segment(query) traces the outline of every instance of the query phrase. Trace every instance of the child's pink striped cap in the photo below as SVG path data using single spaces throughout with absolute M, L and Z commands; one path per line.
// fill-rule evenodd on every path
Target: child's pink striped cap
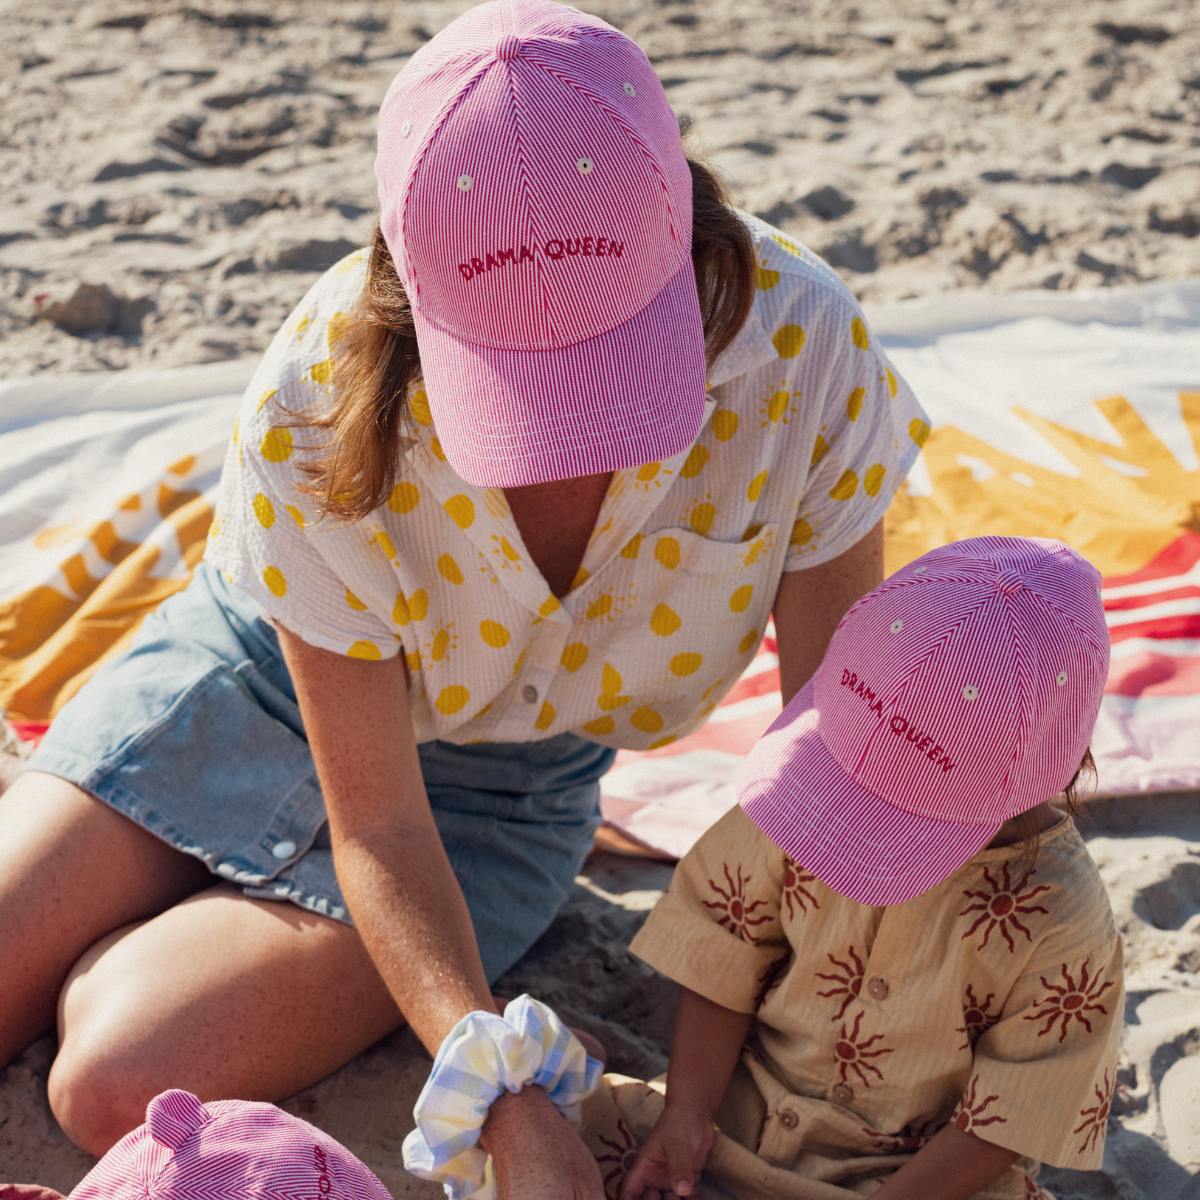
M 203 1103 L 189 1091 L 169 1090 L 150 1101 L 144 1123 L 113 1146 L 71 1194 L 69 1200 L 282 1200 L 286 1197 L 311 1197 L 315 1200 L 390 1200 L 388 1191 L 360 1160 L 322 1131 L 270 1104 L 228 1100 Z
M 705 337 L 691 257 L 691 177 L 674 115 L 649 60 L 634 42 L 598 18 L 548 0 L 494 0 L 469 10 L 416 52 L 393 81 L 380 109 L 376 168 L 383 234 L 411 304 L 430 409 L 447 460 L 464 479 L 479 486 L 518 486 L 654 462 L 688 447 L 698 434 L 705 401 Z
M 937 548 L 894 574 L 852 606 L 837 628 L 817 673 L 790 701 L 742 765 L 738 802 L 759 828 L 792 858 L 836 891 L 865 904 L 888 905 L 914 898 L 953 874 L 994 837 L 1005 821 L 1059 793 L 1071 781 L 1089 745 L 1108 672 L 1109 642 L 1100 595 L 1101 576 L 1089 562 L 1063 543 L 1046 539 L 982 536 Z

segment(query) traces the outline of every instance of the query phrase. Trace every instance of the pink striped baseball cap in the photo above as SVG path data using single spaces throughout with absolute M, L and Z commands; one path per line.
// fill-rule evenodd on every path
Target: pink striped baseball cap
M 479 486 L 517 486 L 641 465 L 681 451 L 697 437 L 704 409 L 706 370 L 704 332 L 691 256 L 692 180 L 674 115 L 651 64 L 634 42 L 600 19 L 550 0 L 493 0 L 468 10 L 415 53 L 393 81 L 380 108 L 376 165 L 382 232 L 411 304 L 429 407 L 447 460 L 464 479 Z
M 980 537 L 938 547 L 897 572 L 853 605 L 841 621 L 814 676 L 790 701 L 743 763 L 737 795 L 743 810 L 775 844 L 834 890 L 866 905 L 889 905 L 912 899 L 953 874 L 993 838 L 1006 820 L 1053 797 L 1070 782 L 1088 748 L 1108 674 L 1109 640 L 1100 597 L 1101 576 L 1088 561 L 1060 541 L 1011 537 Z
M 284 1197 L 311 1197 L 315 1200 L 390 1200 L 389 1193 L 365 1165 L 329 1135 L 270 1104 L 229 1100 L 202 1103 L 193 1093 L 171 1089 L 154 1098 L 147 1107 L 146 1122 L 115 1144 L 70 1195 L 70 1200 L 280 1200 Z

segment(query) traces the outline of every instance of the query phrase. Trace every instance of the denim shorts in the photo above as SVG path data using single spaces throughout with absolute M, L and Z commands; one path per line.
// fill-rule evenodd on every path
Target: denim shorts
M 59 712 L 26 766 L 64 777 L 255 898 L 288 901 L 333 919 L 352 924 L 335 875 L 323 799 L 291 681 L 274 629 L 254 600 L 202 560 L 190 582 L 144 619 L 127 649 L 101 667 Z M 536 742 L 459 745 L 434 740 L 418 747 L 423 776 L 435 820 L 470 911 L 488 978 L 494 980 L 523 956 L 565 903 L 599 824 L 599 781 L 616 752 L 569 733 Z

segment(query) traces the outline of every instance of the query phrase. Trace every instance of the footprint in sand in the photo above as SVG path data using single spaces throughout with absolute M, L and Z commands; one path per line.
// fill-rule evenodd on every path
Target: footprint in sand
M 1178 930 L 1193 922 L 1200 914 L 1200 862 L 1186 861 L 1174 864 L 1168 876 L 1141 889 L 1134 898 L 1133 909 L 1136 915 L 1156 928 L 1166 930 Z

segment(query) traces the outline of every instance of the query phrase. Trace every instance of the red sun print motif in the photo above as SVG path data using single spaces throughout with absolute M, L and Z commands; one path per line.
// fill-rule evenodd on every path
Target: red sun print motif
M 1038 1032 L 1039 1038 L 1051 1032 L 1057 1022 L 1061 1022 L 1058 1041 L 1063 1041 L 1073 1020 L 1084 1026 L 1088 1033 L 1092 1033 L 1092 1025 L 1086 1013 L 1108 1014 L 1107 1008 L 1098 1003 L 1101 996 L 1114 985 L 1112 981 L 1101 982 L 1103 970 L 1097 971 L 1094 976 L 1089 976 L 1088 959 L 1081 966 L 1078 982 L 1072 977 L 1064 963 L 1060 969 L 1062 981 L 1051 983 L 1044 975 L 1039 978 L 1048 993 L 1036 1002 L 1041 1008 L 1023 1018 L 1028 1021 L 1046 1020 L 1046 1024 Z
M 989 992 L 985 998 L 981 1000 L 976 997 L 972 985 L 968 985 L 963 1002 L 963 1013 L 964 1025 L 956 1030 L 964 1036 L 964 1041 L 959 1048 L 972 1050 L 981 1035 L 996 1022 L 999 1014 L 990 1011 L 995 994 Z
M 854 947 L 850 946 L 848 950 L 848 961 L 843 962 L 830 953 L 826 954 L 831 963 L 837 970 L 833 973 L 816 972 L 816 977 L 838 985 L 829 990 L 818 992 L 819 997 L 828 998 L 842 997 L 840 1006 L 831 1019 L 836 1021 L 842 1018 L 850 1004 L 859 996 L 862 986 L 865 968 Z
M 910 1122 L 893 1134 L 881 1134 L 867 1127 L 861 1127 L 863 1133 L 874 1140 L 873 1150 L 889 1154 L 919 1151 L 946 1123 L 936 1121 Z
M 976 901 L 959 912 L 959 916 L 967 916 L 973 913 L 979 914 L 972 925 L 962 936 L 963 941 L 982 928 L 984 937 L 975 949 L 984 950 L 992 934 L 998 927 L 1011 953 L 1016 951 L 1010 927 L 1022 933 L 1030 943 L 1033 937 L 1019 917 L 1034 913 L 1048 914 L 1046 907 L 1030 903 L 1038 896 L 1051 890 L 1049 885 L 1039 885 L 1026 891 L 1026 885 L 1036 872 L 1030 869 L 1015 885 L 1010 878 L 1008 862 L 1002 864 L 1002 878 L 993 879 L 988 867 L 984 865 L 982 872 L 988 890 L 964 890 L 964 897 Z
M 1084 1119 L 1072 1132 L 1084 1134 L 1084 1138 L 1076 1152 L 1081 1155 L 1103 1140 L 1109 1115 L 1115 1082 L 1115 1077 L 1110 1083 L 1108 1070 L 1105 1069 L 1103 1088 L 1098 1084 L 1094 1085 L 1095 1105 L 1081 1108 L 1079 1115 Z
M 816 881 L 816 876 L 803 871 L 791 858 L 784 858 L 783 897 L 789 917 L 795 918 L 797 911 L 802 915 L 808 911 L 809 904 L 814 909 L 819 909 L 819 900 L 808 889 L 806 885 Z
M 713 901 L 705 901 L 704 906 L 721 914 L 718 920 L 719 925 L 735 933 L 746 942 L 754 943 L 758 940 L 752 931 L 756 927 L 768 923 L 770 915 L 756 911 L 765 906 L 766 900 L 747 901 L 746 888 L 751 879 L 750 875 L 743 876 L 740 864 L 736 867 L 736 875 L 731 875 L 729 865 L 723 863 L 723 871 L 727 888 L 723 888 L 715 881 L 709 878 L 708 885 L 720 899 Z
M 976 1128 L 998 1123 L 1008 1123 L 1005 1118 L 989 1110 L 991 1105 L 1000 1099 L 996 1093 L 982 1098 L 977 1097 L 979 1077 L 975 1075 L 971 1079 L 963 1095 L 953 1118 L 953 1124 L 962 1131 L 969 1132 Z
M 636 1140 L 622 1119 L 617 1117 L 616 1140 L 597 1135 L 596 1141 L 605 1148 L 605 1153 L 596 1153 L 594 1157 L 601 1170 L 606 1194 L 611 1200 L 617 1200 L 620 1185 L 632 1167 L 636 1158 L 638 1147 Z
M 878 1034 L 860 1040 L 860 1029 L 863 1013 L 859 1012 L 855 1018 L 852 1029 L 848 1030 L 846 1024 L 842 1025 L 835 1047 L 835 1053 L 838 1061 L 839 1083 L 847 1084 L 849 1075 L 852 1071 L 862 1085 L 869 1088 L 871 1084 L 870 1074 L 879 1080 L 883 1079 L 882 1071 L 871 1060 L 893 1052 L 891 1048 L 877 1045 L 884 1035 Z

